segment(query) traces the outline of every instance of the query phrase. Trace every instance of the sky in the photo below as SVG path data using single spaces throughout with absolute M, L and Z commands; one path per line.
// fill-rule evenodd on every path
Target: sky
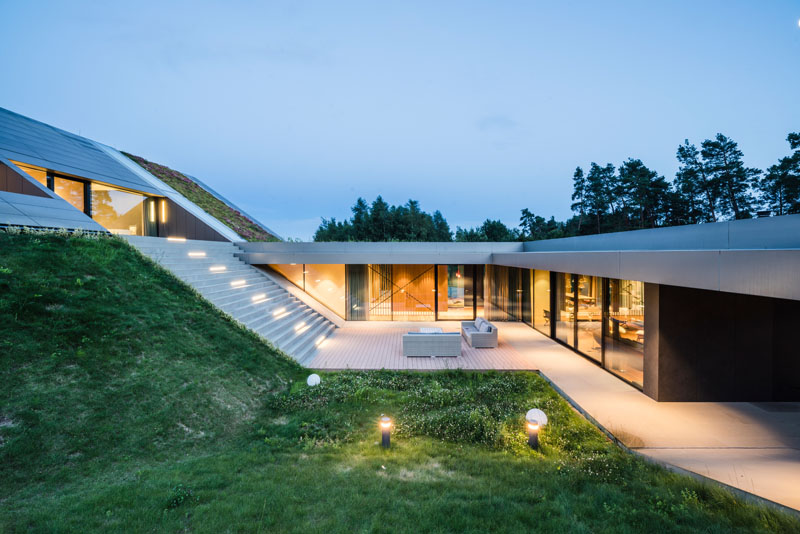
M 516 227 L 522 207 L 544 217 L 569 218 L 573 169 L 593 162 L 618 164 L 633 156 L 671 180 L 677 168 L 675 150 L 686 138 L 697 144 L 721 131 L 738 142 L 748 165 L 764 169 L 789 152 L 786 134 L 800 130 L 800 1 L 541 2 L 537 1 L 371 2 L 328 1 L 218 2 L 22 2 L 0 0 L 4 28 L 0 34 L 0 106 L 198 177 L 282 236 L 310 240 L 322 217 L 345 219 L 359 195 L 371 202 L 378 194 L 393 205 L 416 199 L 426 211 L 440 210 L 453 228 L 476 226 L 489 217 Z

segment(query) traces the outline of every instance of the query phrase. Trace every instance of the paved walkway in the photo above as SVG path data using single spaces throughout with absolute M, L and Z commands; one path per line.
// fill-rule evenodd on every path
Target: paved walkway
M 500 351 L 476 350 L 457 359 L 406 359 L 401 356 L 399 339 L 403 332 L 432 324 L 364 323 L 348 323 L 328 340 L 310 366 L 317 368 L 366 368 L 421 369 L 444 368 L 493 369 L 538 369 L 588 414 L 627 446 L 653 458 L 708 477 L 795 509 L 800 509 L 800 403 L 658 403 L 590 362 L 525 325 L 517 323 L 500 323 Z M 456 330 L 455 323 L 435 323 L 446 331 Z

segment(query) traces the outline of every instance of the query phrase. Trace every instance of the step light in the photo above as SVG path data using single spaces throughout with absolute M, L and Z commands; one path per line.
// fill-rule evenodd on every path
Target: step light
M 230 282 L 231 287 L 234 288 L 240 288 L 245 286 L 246 284 L 246 280 L 242 279 L 238 279 L 240 280 L 234 280 Z
M 179 242 L 184 243 L 186 242 L 186 238 L 182 237 L 169 237 L 168 236 L 167 241 L 172 242 Z
M 251 299 L 253 303 L 260 303 L 265 301 L 268 300 L 266 294 L 264 293 L 259 293 L 257 294 L 252 296 Z
M 192 251 L 188 253 L 188 256 L 194 258 L 199 258 L 206 257 L 206 252 L 202 251 Z
M 218 265 L 214 266 L 211 266 L 209 269 L 210 272 L 223 272 L 227 270 L 226 266 L 222 265 Z
M 277 317 L 278 316 L 286 312 L 286 308 L 284 307 L 276 309 L 273 313 L 273 316 Z

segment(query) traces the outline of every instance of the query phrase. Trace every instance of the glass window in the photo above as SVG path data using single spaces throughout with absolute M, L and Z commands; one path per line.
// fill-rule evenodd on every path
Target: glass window
M 532 270 L 528 269 L 519 269 L 521 283 L 519 292 L 520 296 L 521 316 L 522 321 L 528 325 L 532 325 Z
M 369 264 L 369 291 L 368 308 L 366 314 L 366 319 L 371 320 L 392 320 L 392 301 L 394 296 L 392 281 L 392 264 Z
M 550 271 L 535 270 L 533 278 L 533 327 L 548 336 L 552 335 L 550 329 L 551 329 L 550 322 L 551 318 L 550 309 Z
M 578 275 L 577 320 L 577 349 L 598 362 L 602 360 L 602 278 L 597 277 Z
M 393 320 L 415 321 L 413 320 L 428 321 L 435 320 L 435 304 L 436 294 L 434 265 L 394 265 L 392 275 L 392 316 Z
M 127 192 L 114 187 L 93 183 L 91 187 L 92 208 L 91 213 L 94 220 L 112 233 L 122 235 L 144 235 L 145 229 L 144 205 L 147 197 L 143 195 Z
M 57 194 L 82 212 L 85 212 L 85 183 L 60 177 L 54 177 L 54 191 Z
M 301 289 L 305 290 L 304 283 L 304 278 L 303 274 L 304 268 L 303 264 L 288 264 L 276 265 L 274 264 L 269 266 L 282 275 L 288 280 L 297 286 Z
M 474 291 L 473 287 L 474 277 L 474 269 L 472 265 L 438 265 L 438 320 L 473 320 Z
M 570 346 L 574 346 L 575 336 L 575 288 L 573 284 L 574 278 L 571 274 L 557 273 L 556 278 L 556 338 Z
M 12 161 L 16 165 L 22 170 L 38 182 L 47 188 L 47 171 L 44 169 L 23 164 L 23 163 Z
M 346 305 L 345 320 L 368 320 L 368 314 L 367 316 L 369 305 L 368 301 L 369 287 L 369 266 L 364 264 L 350 264 L 345 265 L 346 277 L 345 275 L 346 290 L 345 299 Z
M 476 317 L 485 317 L 484 313 L 485 269 L 485 265 L 474 265 L 475 289 L 475 303 Z
M 644 283 L 637 281 L 609 279 L 608 284 L 608 318 L 605 336 L 605 366 L 612 372 L 640 388 L 643 382 L 644 320 Z
M 343 318 L 345 317 L 345 270 L 344 265 L 306 264 L 305 269 L 306 273 L 305 278 L 305 291 L 321 303 Z

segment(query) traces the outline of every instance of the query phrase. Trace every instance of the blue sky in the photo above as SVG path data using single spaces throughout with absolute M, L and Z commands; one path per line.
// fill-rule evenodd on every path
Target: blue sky
M 196 175 L 283 235 L 310 239 L 322 216 L 344 218 L 358 195 L 371 200 L 380 193 L 392 204 L 416 198 L 426 210 L 440 209 L 452 226 L 473 226 L 491 217 L 516 226 L 521 208 L 560 219 L 570 216 L 571 175 L 576 165 L 622 161 L 636 156 L 671 180 L 676 169 L 675 149 L 686 137 L 697 143 L 721 131 L 738 141 L 749 165 L 764 168 L 788 152 L 787 132 L 800 130 L 800 1 L 629 2 L 301 2 L 15 2 L 0 0 L 4 23 L 0 38 L 3 82 L 0 86 L 0 106 Z

